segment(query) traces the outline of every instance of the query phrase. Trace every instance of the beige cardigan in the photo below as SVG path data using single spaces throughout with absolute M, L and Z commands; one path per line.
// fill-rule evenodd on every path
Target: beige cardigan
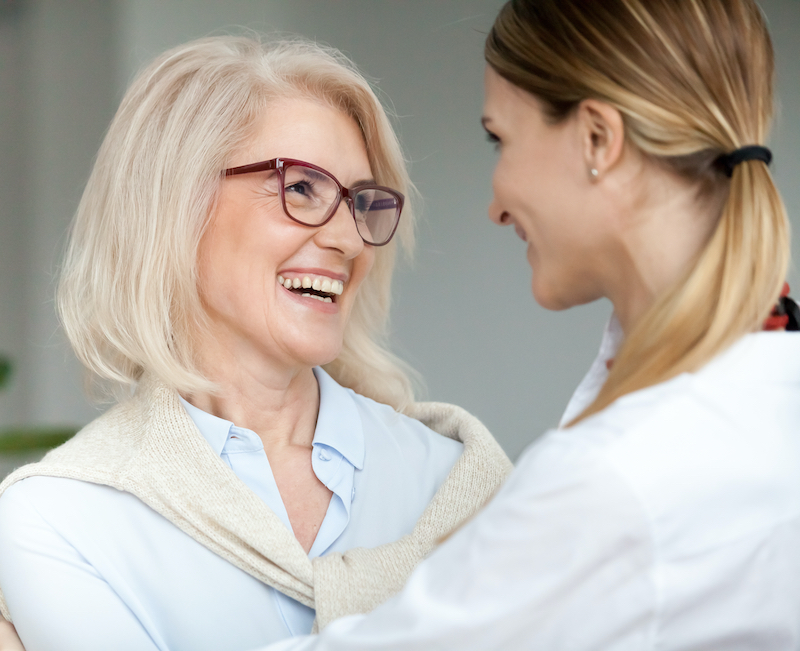
M 416 403 L 406 412 L 440 434 L 463 442 L 465 449 L 410 534 L 395 542 L 371 549 L 359 548 L 310 560 L 294 536 L 268 507 L 214 453 L 179 402 L 177 393 L 150 376 L 141 381 L 135 395 L 86 426 L 71 440 L 46 455 L 43 461 L 20 468 L 0 483 L 0 496 L 13 483 L 34 475 L 69 478 L 110 486 L 133 494 L 207 548 L 264 583 L 316 610 L 315 631 L 344 615 L 368 612 L 400 589 L 415 566 L 432 550 L 438 540 L 465 520 L 490 498 L 513 467 L 489 431 L 476 419 L 462 408 L 442 403 Z M 4 598 L 0 592 L 0 610 L 5 618 L 11 620 Z M 239 505 L 234 512 L 230 504 Z

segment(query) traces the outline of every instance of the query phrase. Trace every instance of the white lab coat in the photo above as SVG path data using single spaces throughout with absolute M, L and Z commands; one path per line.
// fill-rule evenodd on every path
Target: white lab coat
M 623 397 L 607 409 L 573 427 L 548 432 L 526 450 L 509 480 L 488 507 L 419 566 L 402 593 L 369 615 L 338 619 L 317 637 L 296 638 L 270 648 L 296 651 L 477 650 L 727 651 L 740 650 L 776 651 L 800 649 L 800 333 L 765 332 L 748 335 L 699 371 Z M 588 403 L 603 379 L 604 357 L 614 352 L 607 337 L 604 351 L 571 402 L 572 415 Z

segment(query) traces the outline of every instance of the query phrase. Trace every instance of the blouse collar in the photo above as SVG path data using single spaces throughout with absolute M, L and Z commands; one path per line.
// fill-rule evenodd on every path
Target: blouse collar
M 356 468 L 363 469 L 365 451 L 364 436 L 360 415 L 350 390 L 340 386 L 323 368 L 315 367 L 313 371 L 319 387 L 320 401 L 318 416 L 312 446 L 325 446 L 334 450 L 344 457 Z M 202 435 L 218 456 L 222 454 L 225 445 L 235 424 L 229 421 L 209 413 L 193 405 L 179 396 L 182 404 Z

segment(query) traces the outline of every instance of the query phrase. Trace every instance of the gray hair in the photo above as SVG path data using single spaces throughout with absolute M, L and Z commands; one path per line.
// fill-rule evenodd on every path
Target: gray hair
M 169 50 L 146 67 L 130 86 L 104 140 L 71 228 L 57 295 L 58 312 L 77 357 L 114 396 L 124 394 L 147 371 L 182 393 L 216 388 L 196 367 L 193 343 L 207 325 L 198 292 L 197 249 L 214 210 L 221 176 L 232 154 L 245 144 L 269 101 L 287 97 L 318 99 L 352 117 L 361 128 L 375 181 L 413 197 L 414 192 L 397 137 L 376 94 L 352 62 L 336 50 L 298 39 L 265 43 L 248 35 L 204 38 Z M 397 237 L 389 245 L 375 248 L 375 263 L 355 302 L 339 357 L 325 368 L 339 383 L 399 410 L 413 402 L 411 369 L 387 350 L 385 337 L 390 304 L 390 290 L 398 240 L 409 252 L 413 246 L 414 221 L 413 206 L 405 207 Z

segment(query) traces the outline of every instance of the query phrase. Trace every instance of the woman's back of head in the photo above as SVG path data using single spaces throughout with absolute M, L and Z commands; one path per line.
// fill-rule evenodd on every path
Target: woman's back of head
M 764 144 L 773 112 L 774 51 L 760 10 L 753 0 L 512 0 L 501 11 L 486 42 L 486 60 L 505 79 L 537 97 L 554 123 L 566 118 L 582 100 L 591 98 L 607 102 L 622 113 L 627 140 L 650 159 L 695 184 L 699 198 L 719 212 L 716 228 L 694 264 L 671 290 L 659 297 L 629 333 L 601 394 L 579 419 L 600 410 L 628 392 L 661 382 L 679 373 L 697 369 L 745 333 L 758 330 L 776 302 L 785 277 L 789 255 L 788 226 L 783 205 L 764 161 L 750 161 L 736 166 L 730 178 L 720 158 L 744 146 Z
M 253 36 L 219 36 L 196 40 L 165 52 L 141 71 L 129 88 L 103 142 L 72 226 L 58 291 L 58 309 L 68 337 L 79 359 L 95 376 L 116 386 L 130 386 L 147 370 L 179 391 L 210 390 L 214 388 L 196 368 L 194 346 L 198 331 L 206 326 L 197 283 L 197 254 L 199 243 L 213 216 L 221 175 L 232 154 L 249 143 L 255 124 L 271 101 L 296 97 L 318 101 L 352 117 L 362 132 L 374 179 L 407 195 L 413 192 L 400 147 L 385 112 L 369 83 L 346 57 L 334 49 L 297 39 L 267 42 Z M 375 266 L 362 287 L 346 331 L 341 356 L 327 368 L 339 382 L 373 398 L 401 407 L 413 399 L 406 367 L 383 347 L 383 336 L 388 316 L 395 241 L 376 250 Z M 405 246 L 413 246 L 413 211 L 406 208 L 398 232 Z

